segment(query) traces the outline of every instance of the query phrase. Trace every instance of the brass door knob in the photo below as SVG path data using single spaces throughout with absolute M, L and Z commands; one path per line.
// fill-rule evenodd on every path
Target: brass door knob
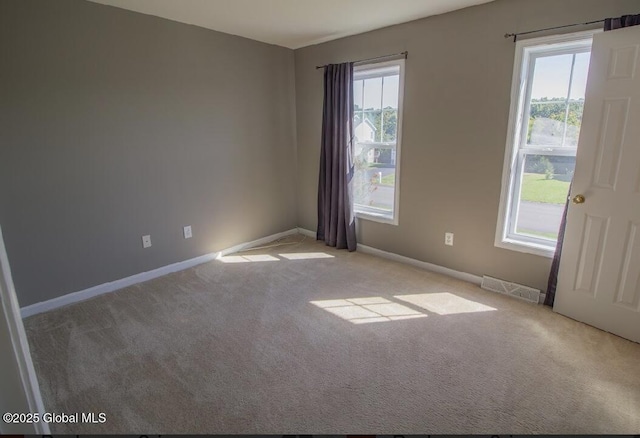
M 574 204 L 581 204 L 585 202 L 585 198 L 583 195 L 579 194 L 575 196 L 574 196 L 572 200 Z

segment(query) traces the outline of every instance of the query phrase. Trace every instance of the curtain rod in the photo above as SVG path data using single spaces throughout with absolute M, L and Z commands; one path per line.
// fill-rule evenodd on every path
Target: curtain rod
M 353 61 L 354 63 L 358 63 L 374 61 L 392 57 L 400 56 L 403 55 L 405 59 L 406 59 L 408 55 L 408 51 L 404 51 L 398 53 L 380 56 L 366 59 L 362 59 L 357 61 Z M 316 69 L 319 69 L 327 67 L 330 64 L 326 64 L 321 66 L 316 66 Z
M 506 38 L 513 37 L 513 41 L 516 42 L 518 36 L 523 35 L 540 32 L 570 27 L 577 26 L 587 25 L 599 23 L 603 23 L 606 19 L 597 20 L 588 22 L 571 24 L 567 25 L 552 27 L 541 29 L 523 32 L 517 33 L 507 33 L 503 36 Z

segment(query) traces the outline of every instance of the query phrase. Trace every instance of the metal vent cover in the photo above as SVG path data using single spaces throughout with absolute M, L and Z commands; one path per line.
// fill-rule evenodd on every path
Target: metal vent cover
M 491 277 L 484 275 L 481 285 L 481 288 L 502 294 L 511 296 L 534 303 L 539 303 L 541 291 L 527 286 L 526 286 Z

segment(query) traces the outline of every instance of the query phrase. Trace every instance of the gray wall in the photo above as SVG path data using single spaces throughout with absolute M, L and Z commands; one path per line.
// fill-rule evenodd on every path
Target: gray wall
M 79 0 L 34 1 L 30 0 L 1 0 L 0 5 L 0 218 L 19 300 L 23 306 L 186 259 L 295 227 L 295 100 L 293 51 L 188 25 Z M 140 236 L 151 233 L 153 246 L 143 250 Z M 194 237 L 188 240 L 182 238 L 183 225 L 192 225 Z
M 409 57 L 406 64 L 399 225 L 395 226 L 360 220 L 358 224 L 358 242 L 384 250 L 477 275 L 485 274 L 545 289 L 551 259 L 497 248 L 494 243 L 508 120 L 514 53 L 513 40 L 503 38 L 504 33 L 530 30 L 640 12 L 640 0 L 499 0 L 491 3 L 301 49 L 295 51 L 298 155 L 298 225 L 314 231 L 317 223 L 316 198 L 322 112 L 322 71 L 314 69 L 316 65 L 360 59 L 409 50 Z M 444 231 L 455 232 L 455 246 L 449 247 L 444 245 Z

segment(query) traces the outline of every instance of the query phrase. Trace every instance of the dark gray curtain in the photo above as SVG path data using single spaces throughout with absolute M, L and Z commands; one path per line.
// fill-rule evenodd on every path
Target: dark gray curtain
M 556 249 L 552 263 L 548 281 L 547 290 L 544 303 L 546 305 L 553 306 L 555 298 L 558 274 L 566 224 L 567 212 L 570 200 L 568 198 L 566 203 L 561 222 Z M 640 15 L 625 15 L 618 18 L 609 18 L 605 19 L 604 30 L 608 31 L 631 26 L 640 25 Z M 569 193 L 572 193 L 570 188 Z
M 571 185 L 570 185 L 567 199 L 561 220 L 557 243 L 548 281 L 547 289 L 544 304 L 549 306 L 553 306 L 557 284 L 558 274 L 566 225 L 567 213 L 570 201 Z
M 607 31 L 638 25 L 640 24 L 640 15 L 624 15 L 618 18 L 609 18 L 605 19 L 604 30 Z
M 352 209 L 352 181 L 354 170 L 352 155 L 353 125 L 353 63 L 327 64 L 324 73 L 324 99 L 320 167 L 318 191 L 318 217 L 317 240 L 324 240 L 327 245 L 342 249 L 346 248 L 350 251 L 356 251 L 355 220 Z

